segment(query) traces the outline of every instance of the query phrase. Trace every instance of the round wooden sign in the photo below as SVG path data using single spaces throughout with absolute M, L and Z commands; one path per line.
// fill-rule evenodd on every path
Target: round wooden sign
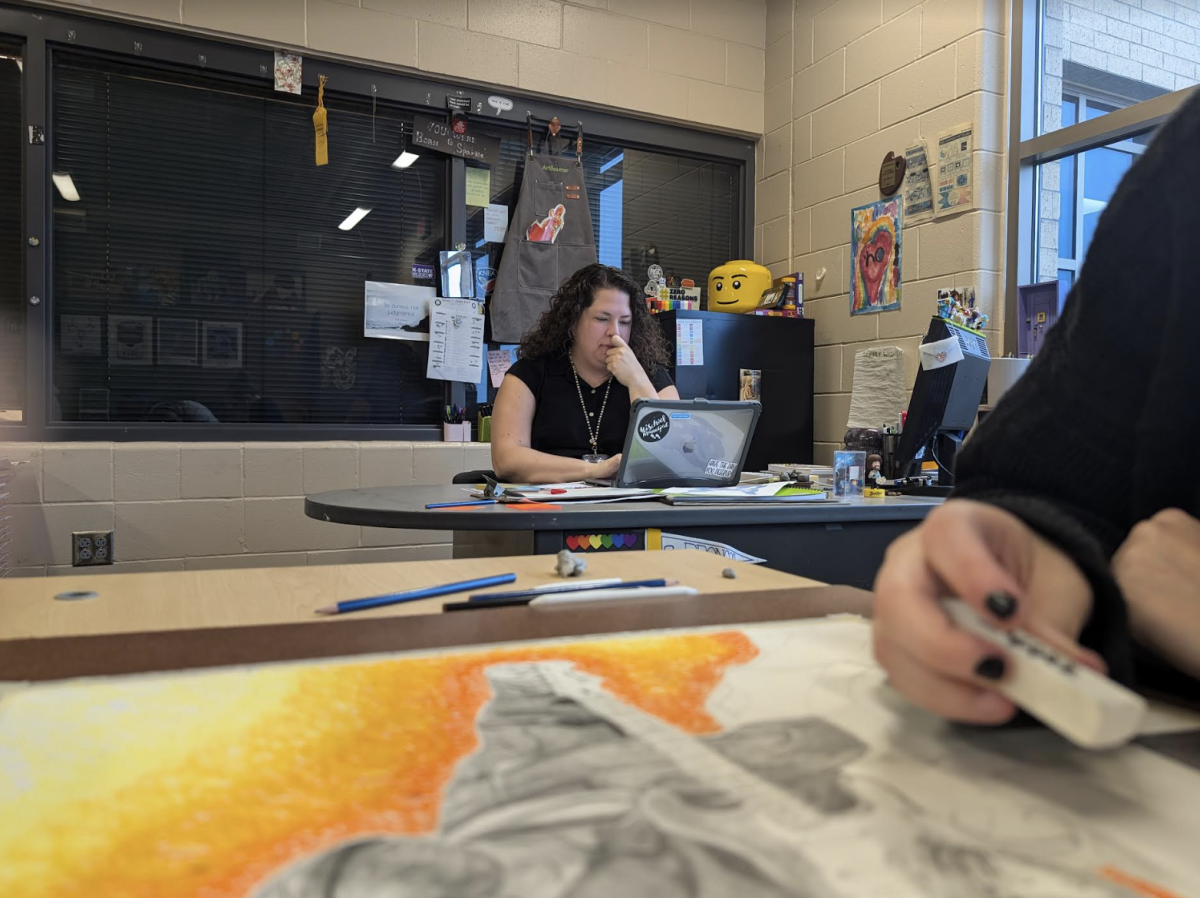
M 900 189 L 906 169 L 906 160 L 903 155 L 897 157 L 894 152 L 889 151 L 882 162 L 879 175 L 879 189 L 884 196 L 892 196 Z

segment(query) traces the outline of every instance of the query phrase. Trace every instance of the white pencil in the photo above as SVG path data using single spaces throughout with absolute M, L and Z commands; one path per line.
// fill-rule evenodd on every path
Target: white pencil
M 683 586 L 622 589 L 622 588 L 586 590 L 575 593 L 546 594 L 532 599 L 529 606 L 546 606 L 588 602 L 634 600 L 698 595 L 699 591 L 694 588 Z

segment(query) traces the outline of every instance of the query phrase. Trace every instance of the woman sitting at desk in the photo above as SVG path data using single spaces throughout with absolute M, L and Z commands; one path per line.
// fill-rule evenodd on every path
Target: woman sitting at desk
M 619 467 L 633 400 L 644 398 L 679 399 L 678 393 L 665 369 L 668 359 L 666 343 L 658 326 L 653 322 L 638 285 L 618 269 L 594 263 L 579 270 L 561 285 L 536 327 L 521 343 L 522 358 L 510 368 L 497 393 L 492 416 L 492 464 L 501 479 L 526 483 L 555 482 L 614 477 Z

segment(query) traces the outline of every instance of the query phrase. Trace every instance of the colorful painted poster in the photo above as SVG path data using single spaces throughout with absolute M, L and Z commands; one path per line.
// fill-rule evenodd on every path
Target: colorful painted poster
M 890 692 L 871 656 L 870 624 L 846 618 L 589 639 L 67 682 L 7 690 L 0 703 L 0 894 L 8 898 L 286 898 L 410 896 L 700 896 L 862 898 L 1049 896 L 1143 898 L 1190 895 L 1200 876 L 1200 775 L 1137 745 L 1106 752 L 1082 752 L 1042 727 L 992 731 L 955 727 L 918 711 Z
M 865 205 L 851 210 L 851 315 L 899 310 L 901 305 L 901 236 L 902 222 L 901 201 L 898 196 L 890 199 Z

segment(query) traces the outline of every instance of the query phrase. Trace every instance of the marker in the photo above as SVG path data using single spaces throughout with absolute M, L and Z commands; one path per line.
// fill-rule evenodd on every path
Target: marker
M 408 602 L 450 594 L 512 583 L 518 578 L 514 572 L 482 578 L 449 583 L 415 590 L 341 602 L 334 605 L 315 609 L 316 613 L 326 615 L 338 614 Z
M 497 599 L 531 598 L 541 594 L 552 592 L 560 592 L 591 589 L 622 584 L 621 577 L 613 577 L 583 580 L 573 580 L 561 583 L 552 583 L 523 590 L 506 592 L 484 593 L 470 596 L 470 601 L 479 602 Z M 654 581 L 662 583 L 666 581 Z
M 590 585 L 574 584 L 503 593 L 472 595 L 468 601 L 443 604 L 443 611 L 479 610 L 484 608 L 522 606 L 531 604 L 538 598 L 570 594 L 588 594 L 605 591 L 611 592 L 613 588 L 633 592 L 640 588 L 646 588 L 645 592 L 662 588 L 675 586 L 678 581 L 660 579 L 624 582 L 617 578 L 608 578 L 595 581 Z
M 481 500 L 467 500 L 454 502 L 434 503 L 425 504 L 425 509 L 438 509 L 464 507 L 490 505 L 498 504 L 495 499 L 483 499 Z
M 551 606 L 574 603 L 650 599 L 683 596 L 694 596 L 700 594 L 697 589 L 684 586 L 668 586 L 653 588 L 619 588 L 588 590 L 572 593 L 543 595 L 529 601 L 531 607 Z

